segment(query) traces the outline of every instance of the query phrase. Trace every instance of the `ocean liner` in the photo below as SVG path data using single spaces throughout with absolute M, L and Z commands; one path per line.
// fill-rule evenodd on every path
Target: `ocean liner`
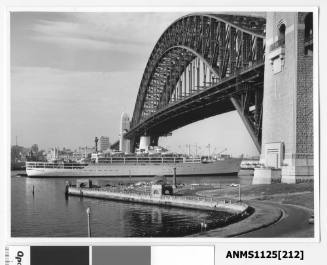
M 26 172 L 29 177 L 116 177 L 145 176 L 165 175 L 167 176 L 175 174 L 181 176 L 235 175 L 238 173 L 242 159 L 240 158 L 222 158 L 213 160 L 206 158 L 193 158 L 178 156 L 136 156 L 132 156 L 108 157 L 104 158 L 96 157 L 96 159 L 88 163 L 38 162 L 26 162 Z

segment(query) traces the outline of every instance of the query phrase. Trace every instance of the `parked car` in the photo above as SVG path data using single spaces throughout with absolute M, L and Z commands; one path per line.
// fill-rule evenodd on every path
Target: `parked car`
M 238 184 L 233 183 L 229 185 L 232 187 L 238 187 L 240 185 Z

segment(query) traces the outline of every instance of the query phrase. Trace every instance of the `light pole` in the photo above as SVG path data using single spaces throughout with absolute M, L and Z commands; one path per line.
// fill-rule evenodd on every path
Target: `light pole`
M 91 233 L 90 220 L 90 215 L 91 211 L 89 206 L 86 210 L 88 223 L 88 237 L 91 237 Z

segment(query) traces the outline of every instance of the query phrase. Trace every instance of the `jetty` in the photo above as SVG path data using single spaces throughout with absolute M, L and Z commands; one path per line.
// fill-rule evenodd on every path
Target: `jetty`
M 124 201 L 136 203 L 152 204 L 152 205 L 176 207 L 195 209 L 227 212 L 236 215 L 246 215 L 249 211 L 250 207 L 246 204 L 241 202 L 235 202 L 223 200 L 216 200 L 212 198 L 196 196 L 178 196 L 161 194 L 159 185 L 152 185 L 151 193 L 131 191 L 108 187 L 84 187 L 66 186 L 65 192 L 67 196 L 76 196 L 93 198 L 102 199 Z

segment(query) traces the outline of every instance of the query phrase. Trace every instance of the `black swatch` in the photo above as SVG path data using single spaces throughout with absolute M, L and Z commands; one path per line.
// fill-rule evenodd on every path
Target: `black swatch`
M 31 251 L 30 255 L 31 261 L 31 265 L 89 265 L 89 246 L 31 246 Z

